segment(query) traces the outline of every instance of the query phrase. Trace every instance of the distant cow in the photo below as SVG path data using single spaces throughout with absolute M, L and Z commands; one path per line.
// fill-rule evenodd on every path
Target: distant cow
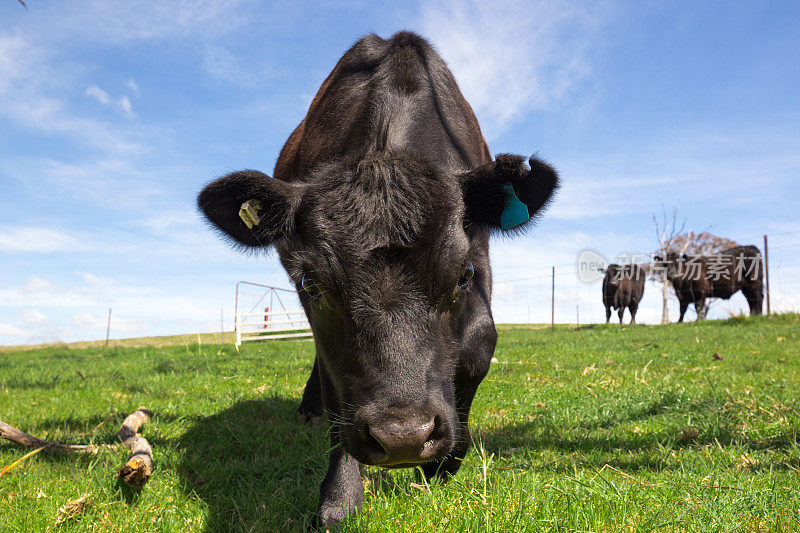
M 740 289 L 748 302 L 751 316 L 761 315 L 763 300 L 763 265 L 760 252 L 756 246 L 747 246 L 737 246 L 709 256 L 690 256 L 670 252 L 665 259 L 656 256 L 655 260 L 665 265 L 667 278 L 673 286 L 680 304 L 680 313 L 679 322 L 683 322 L 685 313 L 690 303 L 694 304 L 698 321 L 705 319 L 706 309 L 706 299 L 711 297 L 728 299 Z
M 622 324 L 625 307 L 629 309 L 631 316 L 631 324 L 635 324 L 635 318 L 639 303 L 643 297 L 646 275 L 643 269 L 638 265 L 634 264 L 622 266 L 615 264 L 610 264 L 606 269 L 603 281 L 603 302 L 606 309 L 606 322 L 609 322 L 612 308 L 617 309 L 620 322 Z
M 319 493 L 318 519 L 323 524 L 335 523 L 362 506 L 364 493 L 359 463 L 390 468 L 420 466 L 426 477 L 453 475 L 459 468 L 471 441 L 468 418 L 474 394 L 489 369 L 497 337 L 491 311 L 490 235 L 522 226 L 548 203 L 559 182 L 555 171 L 539 159 L 500 154 L 493 160 L 476 119 L 445 63 L 423 38 L 404 31 L 387 40 L 371 34 L 347 51 L 321 86 L 304 119 L 285 143 L 275 166 L 275 179 L 254 170 L 235 172 L 210 183 L 197 198 L 200 209 L 211 222 L 241 248 L 274 247 L 297 290 L 314 334 L 316 358 L 298 411 L 309 420 L 326 412 L 331 423 L 329 465 Z
M 602 285 L 602 289 L 603 303 L 606 309 L 606 323 L 609 323 L 612 312 L 612 308 L 616 310 L 616 295 L 621 277 L 620 274 L 620 265 L 611 263 L 606 267 Z

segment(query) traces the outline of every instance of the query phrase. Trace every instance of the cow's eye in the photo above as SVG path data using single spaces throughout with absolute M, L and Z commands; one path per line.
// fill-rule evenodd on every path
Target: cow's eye
M 465 269 L 458 282 L 458 288 L 463 289 L 469 284 L 471 280 L 474 276 L 475 270 L 473 264 L 470 262 Z
M 305 274 L 302 275 L 301 285 L 303 289 L 309 296 L 313 298 L 318 296 L 322 293 L 319 287 L 310 277 Z

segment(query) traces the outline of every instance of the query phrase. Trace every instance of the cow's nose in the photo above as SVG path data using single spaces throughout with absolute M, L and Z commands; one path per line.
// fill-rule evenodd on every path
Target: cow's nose
M 423 423 L 418 421 L 390 422 L 379 424 L 370 424 L 368 429 L 370 434 L 385 452 L 385 456 L 379 462 L 386 465 L 416 464 L 428 461 L 437 453 L 434 434 L 437 425 L 435 417 Z

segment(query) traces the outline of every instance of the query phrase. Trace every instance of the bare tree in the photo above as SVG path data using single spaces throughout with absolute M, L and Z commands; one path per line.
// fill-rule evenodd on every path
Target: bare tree
M 706 256 L 713 255 L 731 247 L 737 246 L 736 242 L 730 239 L 718 236 L 706 231 L 696 233 L 690 230 L 685 232 L 686 219 L 680 220 L 677 208 L 673 208 L 671 219 L 668 218 L 666 211 L 662 205 L 662 216 L 660 221 L 654 213 L 653 218 L 658 246 L 654 254 L 666 259 L 671 252 L 680 256 L 687 254 L 697 256 Z M 667 324 L 669 320 L 668 310 L 669 282 L 666 276 L 666 269 L 662 265 L 658 268 L 650 268 L 651 279 L 662 283 L 662 324 Z M 704 309 L 696 311 L 705 315 L 711 306 L 711 299 L 707 299 Z
M 706 231 L 697 234 L 690 232 L 678 235 L 674 241 L 671 251 L 681 255 L 685 253 L 692 256 L 707 256 L 714 255 L 729 248 L 737 246 L 738 243 L 730 239 L 718 236 Z M 703 316 L 707 316 L 711 307 L 717 300 L 710 298 L 706 298 L 703 310 L 695 310 Z
M 656 255 L 666 258 L 668 253 L 674 250 L 676 241 L 683 235 L 686 224 L 686 218 L 679 222 L 678 209 L 673 207 L 671 220 L 668 219 L 666 211 L 662 204 L 662 215 L 661 222 L 654 213 L 653 220 L 655 228 L 658 246 L 655 252 Z M 661 283 L 663 287 L 662 292 L 662 315 L 661 324 L 669 324 L 668 308 L 669 286 L 665 268 L 650 268 L 651 278 Z
M 714 235 L 707 231 L 695 234 L 691 232 L 684 234 L 678 235 L 673 244 L 673 249 L 670 251 L 685 253 L 691 255 L 704 256 L 713 255 L 732 247 L 738 246 L 738 243 L 730 239 Z

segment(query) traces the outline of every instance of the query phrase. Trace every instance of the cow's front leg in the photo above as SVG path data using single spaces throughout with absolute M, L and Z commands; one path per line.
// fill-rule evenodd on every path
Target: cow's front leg
M 459 426 L 459 430 L 457 439 L 452 450 L 442 461 L 427 463 L 422 466 L 423 473 L 428 480 L 436 476 L 445 481 L 446 481 L 458 471 L 471 443 L 471 434 L 469 428 L 468 419 L 472 401 L 477 390 L 480 379 L 474 384 L 465 384 L 459 393 L 456 395 L 461 406 L 458 410 Z
M 750 310 L 750 316 L 756 316 L 762 314 L 763 298 L 763 290 L 760 285 L 755 287 L 749 286 L 742 287 L 742 292 L 748 303 Z
M 438 476 L 445 481 L 450 478 L 458 471 L 471 443 L 471 436 L 468 421 L 472 401 L 479 386 L 489 370 L 497 339 L 497 333 L 493 323 L 490 318 L 482 327 L 475 329 L 473 335 L 465 335 L 464 346 L 470 347 L 461 353 L 461 363 L 455 378 L 455 397 L 458 417 L 459 429 L 457 437 L 452 450 L 442 461 L 427 463 L 421 467 L 427 479 Z
M 358 461 L 351 456 L 344 450 L 340 437 L 340 431 L 336 421 L 340 420 L 340 414 L 339 403 L 333 386 L 323 366 L 315 364 L 320 379 L 321 393 L 328 416 L 328 420 L 332 422 L 330 430 L 330 438 L 331 448 L 328 469 L 321 485 L 317 519 L 320 526 L 326 526 L 335 524 L 360 511 L 364 498 L 364 490 Z
M 706 306 L 706 299 L 701 297 L 696 299 L 694 303 L 695 309 L 697 316 L 696 321 L 701 321 L 705 320 L 707 311 Z
M 681 323 L 684 321 L 684 316 L 688 308 L 689 302 L 688 300 L 680 300 L 679 304 L 680 306 L 680 313 L 678 322 Z
M 318 521 L 321 526 L 327 526 L 335 524 L 360 511 L 364 498 L 364 491 L 358 461 L 345 452 L 339 442 L 338 433 L 332 430 L 331 435 L 331 449 L 328 469 L 320 489 L 320 499 L 318 507 Z
M 323 405 L 322 388 L 317 359 L 315 358 L 314 365 L 304 390 L 301 402 L 298 411 L 298 416 L 301 422 L 307 422 L 313 425 L 317 425 L 321 423 L 324 409 Z

